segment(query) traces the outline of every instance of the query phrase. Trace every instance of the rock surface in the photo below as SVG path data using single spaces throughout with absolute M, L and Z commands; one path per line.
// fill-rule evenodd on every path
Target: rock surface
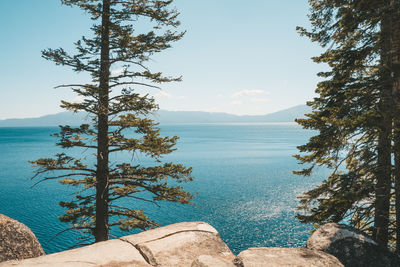
M 269 267 L 286 266 L 309 267 L 341 267 L 345 266 L 358 267 L 400 266 L 400 257 L 394 254 L 387 249 L 379 246 L 366 234 L 348 226 L 331 223 L 323 226 L 313 233 L 307 242 L 307 248 L 251 248 L 242 252 L 236 257 L 221 239 L 217 230 L 205 222 L 189 222 L 179 223 L 107 241 L 76 249 L 34 258 L 19 260 L 25 257 L 34 257 L 33 251 L 37 250 L 38 255 L 43 255 L 43 250 L 31 231 L 25 226 L 5 216 L 0 215 L 0 257 L 11 257 L 15 260 L 0 262 L 0 267 L 12 266 L 25 267 L 75 266 L 80 267 L 98 266 L 107 267 L 123 267 L 127 266 L 140 267 L 241 267 Z M 9 250 L 10 244 L 14 244 L 14 250 Z
M 0 263 L 0 267 L 11 266 L 27 267 L 29 266 L 33 267 L 38 266 L 43 267 L 58 266 L 62 267 L 73 266 L 81 267 L 92 266 L 115 267 L 131 266 L 136 267 L 147 267 L 151 266 L 166 267 L 187 267 L 192 265 L 192 263 L 199 259 L 207 264 L 207 260 L 199 256 L 206 255 L 213 257 L 221 262 L 229 263 L 234 261 L 235 257 L 225 243 L 221 240 L 217 231 L 211 226 L 205 223 L 199 222 L 190 222 L 188 223 L 179 223 L 143 232 L 139 234 L 127 236 L 117 239 L 97 243 L 89 246 L 48 255 L 36 258 L 19 261 L 11 261 Z
M 226 260 L 223 258 L 214 256 L 206 255 L 201 255 L 192 263 L 191 267 L 217 267 L 215 266 L 222 267 L 238 267 L 233 262 Z
M 238 266 L 247 267 L 276 267 L 280 266 L 313 267 L 345 267 L 335 257 L 324 252 L 301 248 L 291 248 L 262 247 L 258 248 L 250 248 L 247 250 L 241 252 L 237 257 L 239 263 Z
M 128 243 L 118 239 L 110 240 L 109 241 L 101 242 L 89 246 L 52 254 L 36 258 L 19 261 L 12 261 L 0 263 L 0 267 L 8 266 L 29 267 L 33 267 L 37 266 L 44 267 L 50 267 L 54 266 L 61 267 L 67 267 L 72 266 L 81 267 L 92 266 L 115 267 L 120 266 L 147 267 L 151 267 L 145 260 L 137 249 Z
M 346 266 L 359 267 L 396 267 L 400 266 L 400 257 L 390 251 L 384 247 L 380 246 L 366 234 L 350 226 L 334 223 L 329 223 L 322 226 L 314 232 L 307 242 L 307 248 L 326 252 L 335 256 Z
M 45 254 L 41 246 L 36 237 L 28 227 L 21 223 L 4 215 L 0 214 L 0 262 L 10 260 L 19 259 L 19 260 L 28 258 L 37 257 Z
M 191 266 L 198 256 L 205 255 L 218 257 L 226 260 L 232 262 L 235 257 L 226 244 L 221 239 L 218 232 L 211 226 L 205 223 L 199 222 L 193 222 L 191 223 L 179 223 L 129 236 L 121 238 L 139 249 L 150 264 L 154 266 L 163 266 L 167 267 L 171 266 L 180 267 L 184 267 Z

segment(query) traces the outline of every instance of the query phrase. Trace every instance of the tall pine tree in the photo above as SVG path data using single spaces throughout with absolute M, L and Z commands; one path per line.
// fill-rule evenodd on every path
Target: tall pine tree
M 177 137 L 162 137 L 156 123 L 149 118 L 150 114 L 158 108 L 153 98 L 138 93 L 138 88 L 157 88 L 160 83 L 177 81 L 181 78 L 166 77 L 160 72 L 152 72 L 146 65 L 154 53 L 160 52 L 170 47 L 172 42 L 180 40 L 184 33 L 175 30 L 179 23 L 177 19 L 179 13 L 171 7 L 173 0 L 61 0 L 64 5 L 79 7 L 89 14 L 94 22 L 91 36 L 85 37 L 75 43 L 77 54 L 71 55 L 61 48 L 43 50 L 43 57 L 59 65 L 71 67 L 75 72 L 85 72 L 91 75 L 91 82 L 86 84 L 70 84 L 58 86 L 70 88 L 85 99 L 80 103 L 62 102 L 62 107 L 72 112 L 87 112 L 92 120 L 92 124 L 84 124 L 79 127 L 61 126 L 58 145 L 65 149 L 76 148 L 87 150 L 89 155 L 95 154 L 95 163 L 61 153 L 52 158 L 42 158 L 31 163 L 37 167 L 35 176 L 41 176 L 40 181 L 58 179 L 62 184 L 76 186 L 77 192 L 73 200 L 59 203 L 66 209 L 66 214 L 58 218 L 62 221 L 70 223 L 72 229 L 84 230 L 86 242 L 94 237 L 95 242 L 107 240 L 110 235 L 110 228 L 117 226 L 124 230 L 128 230 L 136 228 L 147 229 L 157 225 L 141 209 L 137 209 L 137 201 L 149 201 L 154 203 L 164 200 L 186 204 L 190 202 L 192 196 L 176 183 L 191 181 L 191 168 L 169 162 L 163 163 L 161 156 L 173 152 Z M 153 159 L 152 164 L 142 165 L 138 162 L 120 162 L 111 155 L 125 151 Z M 141 33 L 139 29 L 152 24 L 150 31 Z M 111 72 L 112 67 L 123 69 L 117 72 Z M 132 201 L 128 206 L 123 199 Z
M 295 156 L 303 163 L 312 165 L 294 173 L 302 175 L 309 175 L 315 166 L 325 166 L 333 170 L 328 178 L 320 185 L 301 196 L 299 209 L 303 211 L 298 217 L 303 222 L 320 224 L 332 221 L 337 222 L 345 220 L 356 227 L 371 233 L 377 242 L 386 246 L 392 238 L 394 221 L 391 214 L 392 170 L 391 160 L 392 144 L 392 127 L 394 118 L 399 115 L 394 112 L 392 68 L 390 64 L 392 47 L 391 39 L 393 14 L 398 13 L 398 7 L 393 6 L 394 0 L 364 0 L 328 1 L 310 0 L 311 9 L 310 20 L 313 26 L 310 31 L 299 27 L 300 32 L 327 49 L 323 54 L 313 59 L 319 63 L 327 63 L 331 70 L 318 74 L 325 79 L 318 84 L 317 92 L 319 96 L 307 104 L 313 107 L 313 111 L 306 119 L 297 121 L 305 128 L 318 130 L 319 134 L 311 138 L 307 144 L 299 147 L 301 154 Z
M 400 1 L 391 0 L 387 5 L 389 6 L 387 11 L 388 23 L 388 29 L 389 47 L 387 67 L 390 72 L 393 99 L 395 107 L 393 111 L 393 126 L 394 130 L 393 137 L 394 171 L 395 213 L 395 221 L 396 245 L 396 250 L 400 255 Z

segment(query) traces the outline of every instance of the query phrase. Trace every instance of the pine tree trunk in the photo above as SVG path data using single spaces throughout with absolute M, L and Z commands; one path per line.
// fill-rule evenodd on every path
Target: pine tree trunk
M 391 128 L 392 121 L 387 117 L 383 119 L 383 126 L 379 135 L 378 142 L 378 149 L 377 182 L 375 191 L 376 195 L 375 210 L 375 214 L 374 237 L 377 242 L 383 246 L 387 246 L 388 242 L 389 213 L 390 205 L 391 177 L 391 142 L 390 138 Z
M 392 92 L 395 106 L 394 111 L 394 139 L 393 143 L 394 147 L 394 155 L 395 167 L 394 171 L 395 185 L 395 196 L 396 218 L 396 252 L 400 254 L 400 17 L 399 10 L 400 6 L 399 1 L 391 0 L 390 19 L 390 28 L 391 36 L 390 40 L 391 48 L 390 54 L 391 56 L 389 65 L 391 70 L 392 84 Z
M 400 198 L 400 122 L 397 117 L 396 119 L 395 117 L 394 124 L 394 159 L 395 167 L 394 171 L 395 183 L 395 199 L 396 219 L 396 252 L 400 254 Z M 399 112 L 398 108 L 397 111 Z
M 99 102 L 98 125 L 98 144 L 97 153 L 96 194 L 96 213 L 95 236 L 95 242 L 98 242 L 108 240 L 108 187 L 109 170 L 108 165 L 109 148 L 108 131 L 108 116 L 109 94 L 109 70 L 110 66 L 109 53 L 109 24 L 110 0 L 103 0 L 102 21 L 101 44 L 101 59 L 99 85 Z
M 382 20 L 381 25 L 382 50 L 381 57 L 382 66 L 381 79 L 382 82 L 379 107 L 378 107 L 380 115 L 380 129 L 378 139 L 378 145 L 377 150 L 378 154 L 377 163 L 377 171 L 376 175 L 377 179 L 375 191 L 376 196 L 375 205 L 375 214 L 374 237 L 377 242 L 383 246 L 387 246 L 389 238 L 389 222 L 391 183 L 391 141 L 393 105 L 391 80 L 390 73 L 387 68 L 388 65 L 391 60 L 390 55 L 391 44 L 390 39 L 390 19 L 385 15 Z M 386 6 L 390 8 L 390 0 L 387 0 Z

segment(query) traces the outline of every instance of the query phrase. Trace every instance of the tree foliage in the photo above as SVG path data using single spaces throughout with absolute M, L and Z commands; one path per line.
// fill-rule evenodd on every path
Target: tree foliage
M 309 139 L 308 143 L 299 147 L 300 154 L 294 156 L 308 167 L 294 173 L 308 177 L 316 166 L 324 166 L 332 170 L 328 178 L 320 185 L 300 196 L 299 220 L 306 223 L 314 223 L 318 226 L 323 223 L 345 221 L 356 227 L 371 233 L 380 244 L 387 245 L 389 240 L 393 240 L 395 220 L 393 216 L 394 200 L 392 187 L 393 177 L 391 158 L 392 152 L 393 122 L 399 116 L 394 99 L 399 97 L 393 92 L 396 87 L 393 59 L 395 53 L 394 44 L 400 41 L 400 36 L 395 30 L 399 14 L 399 1 L 383 0 L 310 0 L 311 12 L 309 16 L 312 26 L 310 30 L 298 28 L 299 32 L 326 49 L 320 56 L 314 58 L 314 62 L 327 64 L 330 70 L 317 74 L 324 79 L 318 84 L 316 92 L 319 95 L 307 104 L 314 109 L 307 119 L 296 120 L 303 128 L 317 130 L 318 134 Z
M 62 48 L 43 50 L 42 54 L 45 59 L 55 62 L 55 64 L 70 67 L 76 72 L 90 73 L 91 81 L 86 84 L 65 84 L 57 87 L 67 87 L 85 99 L 79 103 L 63 101 L 61 107 L 74 112 L 88 112 L 92 122 L 76 128 L 69 126 L 60 126 L 61 130 L 56 135 L 59 139 L 57 145 L 65 149 L 79 148 L 94 156 L 95 163 L 61 153 L 52 158 L 43 158 L 30 162 L 37 168 L 35 177 L 40 176 L 40 181 L 58 179 L 62 184 L 76 187 L 77 191 L 73 200 L 59 203 L 65 210 L 65 214 L 58 219 L 71 224 L 71 229 L 79 229 L 85 233 L 84 240 L 90 240 L 94 237 L 96 242 L 108 239 L 111 227 L 118 227 L 124 230 L 139 228 L 143 230 L 157 226 L 157 223 L 149 218 L 142 209 L 137 209 L 137 201 L 148 201 L 154 203 L 162 200 L 187 204 L 193 197 L 178 184 L 192 180 L 191 169 L 179 164 L 162 161 L 162 156 L 173 152 L 178 137 L 162 137 L 158 125 L 149 117 L 158 107 L 151 96 L 139 94 L 138 89 L 149 88 L 159 88 L 159 84 L 169 82 L 180 81 L 181 77 L 166 77 L 160 72 L 154 72 L 147 66 L 153 55 L 171 47 L 172 43 L 181 39 L 185 33 L 176 30 L 180 23 L 177 19 L 179 13 L 171 7 L 173 0 L 61 0 L 64 5 L 78 7 L 88 13 L 94 22 L 91 36 L 83 37 L 75 43 L 76 53 L 70 54 Z M 152 159 L 153 163 L 144 165 L 134 161 L 120 162 L 111 155 L 124 151 Z M 121 205 L 121 199 L 131 199 L 129 205 Z M 139 31 L 150 26 L 152 29 Z M 121 69 L 113 73 L 111 69 Z

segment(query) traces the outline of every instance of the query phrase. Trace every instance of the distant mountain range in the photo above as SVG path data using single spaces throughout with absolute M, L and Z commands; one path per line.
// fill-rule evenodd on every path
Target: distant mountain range
M 174 111 L 160 110 L 154 115 L 154 119 L 162 124 L 166 124 L 213 123 L 251 123 L 274 122 L 293 122 L 297 118 L 305 118 L 304 114 L 311 113 L 311 108 L 305 105 L 301 105 L 276 112 L 264 115 L 244 115 L 242 116 L 225 113 L 194 111 Z M 86 113 L 61 112 L 56 114 L 47 115 L 35 118 L 11 119 L 0 120 L 0 127 L 23 127 L 46 126 L 71 125 L 79 125 L 83 123 L 88 123 L 88 117 Z

